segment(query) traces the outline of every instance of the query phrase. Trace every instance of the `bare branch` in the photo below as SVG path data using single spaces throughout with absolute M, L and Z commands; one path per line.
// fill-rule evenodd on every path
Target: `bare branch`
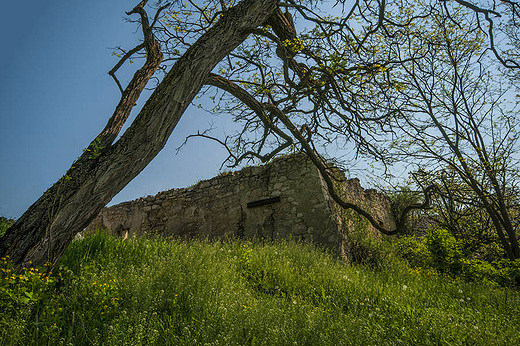
M 141 21 L 144 38 L 143 46 L 146 50 L 147 54 L 145 63 L 140 69 L 136 71 L 133 77 L 127 86 L 122 92 L 121 99 L 114 112 L 104 129 L 96 138 L 98 147 L 107 148 L 113 143 L 130 114 L 131 110 L 136 103 L 142 91 L 159 66 L 163 58 L 159 43 L 156 40 L 148 23 L 148 17 L 143 7 L 148 1 L 144 0 L 127 14 L 139 13 L 141 17 Z M 126 60 L 135 52 L 143 48 L 139 45 L 127 53 L 113 69 L 109 73 L 115 79 L 121 91 L 122 87 L 115 76 L 115 72 L 121 65 Z
M 139 51 L 145 47 L 145 43 L 140 44 L 124 54 L 124 55 L 118 62 L 108 73 L 115 81 L 122 94 L 123 94 L 124 91 L 118 79 L 115 74 L 119 68 L 123 65 L 125 61 L 131 57 L 131 56 Z

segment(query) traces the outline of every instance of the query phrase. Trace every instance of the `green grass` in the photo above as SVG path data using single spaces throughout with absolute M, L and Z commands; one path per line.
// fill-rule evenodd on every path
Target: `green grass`
M 511 345 L 520 344 L 520 294 L 514 290 L 453 281 L 440 277 L 426 277 L 409 271 L 406 267 L 393 263 L 376 270 L 361 266 L 352 266 L 337 260 L 332 255 L 308 245 L 283 242 L 270 243 L 187 241 L 142 238 L 123 241 L 100 232 L 70 245 L 51 280 L 44 286 L 33 286 L 37 299 L 21 301 L 13 292 L 30 279 L 13 281 L 0 294 L 0 345 Z M 4 294 L 9 289 L 12 296 Z

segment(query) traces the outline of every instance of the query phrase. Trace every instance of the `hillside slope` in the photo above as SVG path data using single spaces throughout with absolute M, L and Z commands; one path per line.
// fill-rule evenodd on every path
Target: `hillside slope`
M 162 238 L 134 238 L 123 241 L 103 233 L 97 233 L 72 244 L 60 262 L 60 267 L 48 281 L 29 268 L 23 279 L 8 272 L 8 259 L 3 260 L 4 281 L 0 295 L 0 345 L 323 345 L 506 345 L 520 344 L 520 295 L 517 291 L 451 281 L 445 278 L 421 276 L 396 263 L 386 265 L 376 270 L 361 266 L 348 265 L 335 259 L 332 255 L 310 245 L 282 242 L 275 243 L 182 241 Z

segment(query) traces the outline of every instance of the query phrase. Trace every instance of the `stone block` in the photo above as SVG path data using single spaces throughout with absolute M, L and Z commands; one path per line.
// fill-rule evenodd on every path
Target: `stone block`
M 208 181 L 205 181 L 201 182 L 199 185 L 198 183 L 198 188 L 200 189 L 204 189 L 209 187 L 210 186 L 210 182 Z

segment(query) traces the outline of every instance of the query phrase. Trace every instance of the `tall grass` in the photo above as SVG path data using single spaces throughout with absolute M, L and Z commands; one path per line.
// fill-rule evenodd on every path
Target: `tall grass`
M 351 266 L 312 246 L 287 242 L 274 243 L 187 241 L 158 238 L 116 239 L 100 232 L 72 244 L 61 260 L 52 282 L 38 300 L 24 303 L 3 295 L 0 301 L 5 307 L 9 303 L 11 307 L 0 314 L 0 345 L 425 345 L 520 345 L 520 294 L 513 290 L 452 281 L 437 276 L 427 277 L 410 272 L 406 267 L 393 263 L 376 270 L 361 266 Z

